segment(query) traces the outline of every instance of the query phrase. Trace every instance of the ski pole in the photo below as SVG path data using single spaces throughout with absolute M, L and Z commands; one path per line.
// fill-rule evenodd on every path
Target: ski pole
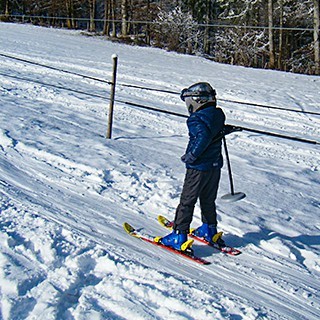
M 246 196 L 244 193 L 240 192 L 235 193 L 234 190 L 234 186 L 233 182 L 231 166 L 228 150 L 225 136 L 224 135 L 222 139 L 223 141 L 224 147 L 227 163 L 229 179 L 231 193 L 229 194 L 227 194 L 221 197 L 221 199 L 230 202 L 234 202 L 242 199 L 246 197 Z

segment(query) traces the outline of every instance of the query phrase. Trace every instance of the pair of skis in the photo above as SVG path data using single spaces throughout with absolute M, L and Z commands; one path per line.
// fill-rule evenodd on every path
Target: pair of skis
M 195 255 L 193 250 L 191 246 L 194 240 L 196 240 L 208 245 L 226 254 L 233 255 L 237 255 L 241 254 L 241 251 L 235 248 L 229 246 L 225 246 L 221 247 L 214 243 L 209 242 L 202 238 L 198 237 L 191 232 L 189 235 L 191 239 L 185 243 L 185 247 L 183 251 L 177 250 L 167 246 L 163 245 L 160 241 L 161 237 L 157 237 L 147 234 L 141 232 L 135 229 L 128 223 L 124 223 L 123 226 L 125 231 L 130 235 L 141 240 L 162 248 L 186 258 L 195 262 L 203 265 L 207 265 L 212 263 L 204 259 Z M 162 216 L 158 216 L 158 220 L 160 224 L 164 227 L 171 230 L 173 226 L 173 222 Z M 222 232 L 217 234 L 217 238 L 222 237 Z

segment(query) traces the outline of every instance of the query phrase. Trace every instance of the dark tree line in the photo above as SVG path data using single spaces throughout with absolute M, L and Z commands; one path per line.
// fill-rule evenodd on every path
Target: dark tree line
M 100 33 L 114 40 L 134 43 L 140 45 L 154 46 L 182 53 L 201 55 L 218 62 L 263 68 L 268 68 L 308 74 L 320 74 L 319 21 L 319 0 L 170 0 L 18 0 L 0 0 L 1 20 L 6 21 L 21 19 L 23 14 L 24 21 L 49 26 L 85 29 L 91 32 Z

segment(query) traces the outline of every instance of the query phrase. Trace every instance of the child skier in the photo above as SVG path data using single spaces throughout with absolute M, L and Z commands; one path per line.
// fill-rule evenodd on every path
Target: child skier
M 225 116 L 222 110 L 217 107 L 216 92 L 209 83 L 201 82 L 192 85 L 188 88 L 182 90 L 180 98 L 185 102 L 190 115 L 187 121 L 189 133 L 189 142 L 185 154 L 180 158 L 186 164 L 186 174 L 179 204 L 176 211 L 172 233 L 160 239 L 160 242 L 177 250 L 181 250 L 181 245 L 186 242 L 193 216 L 194 208 L 197 201 L 199 198 L 201 211 L 202 225 L 193 231 L 195 235 L 202 237 L 208 241 L 213 243 L 213 238 L 217 233 L 217 215 L 215 202 L 219 184 L 221 170 L 223 163 L 221 148 L 222 144 L 221 140 L 223 131 L 225 127 Z M 221 248 L 225 245 L 220 236 L 216 242 Z

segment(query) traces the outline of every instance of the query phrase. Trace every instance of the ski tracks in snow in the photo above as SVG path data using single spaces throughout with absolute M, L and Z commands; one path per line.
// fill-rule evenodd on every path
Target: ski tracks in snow
M 192 280 L 188 281 L 164 272 L 159 271 L 118 255 L 116 251 L 109 252 L 77 232 L 60 226 L 16 205 L 1 193 L 0 240 L 1 253 L 0 262 L 1 296 L 2 314 L 4 319 L 73 319 L 125 319 L 129 318 L 140 319 L 200 319 L 204 318 L 219 319 L 232 318 L 233 314 L 241 314 L 248 319 L 254 319 L 259 315 L 254 309 L 226 297 L 223 293 L 212 292 L 210 287 Z

